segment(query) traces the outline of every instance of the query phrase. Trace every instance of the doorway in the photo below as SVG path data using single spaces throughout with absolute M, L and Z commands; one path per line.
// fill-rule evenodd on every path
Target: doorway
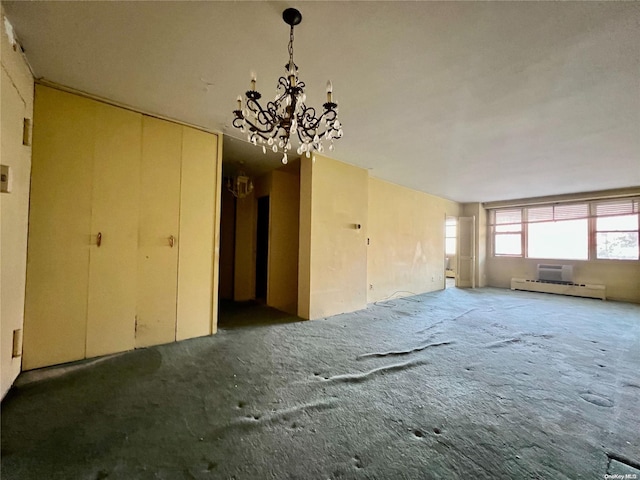
M 475 288 L 475 217 L 458 217 L 457 242 L 456 287 L 467 288 Z
M 269 220 L 270 200 L 269 196 L 258 197 L 257 220 L 256 253 L 256 284 L 255 299 L 266 303 L 267 296 L 268 274 L 269 233 Z
M 457 259 L 456 255 L 457 237 L 457 217 L 451 216 L 446 216 L 445 221 L 445 288 L 455 287 L 456 269 Z

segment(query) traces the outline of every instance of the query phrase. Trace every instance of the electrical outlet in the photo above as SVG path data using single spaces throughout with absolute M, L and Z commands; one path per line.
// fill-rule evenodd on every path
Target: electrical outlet
M 373 290 L 373 284 L 369 284 L 369 290 Z

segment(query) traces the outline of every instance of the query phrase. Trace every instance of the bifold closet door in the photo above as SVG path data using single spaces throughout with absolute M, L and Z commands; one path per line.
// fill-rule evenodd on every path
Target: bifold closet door
M 86 356 L 90 357 L 133 349 L 135 336 L 137 257 L 139 210 L 139 189 L 142 125 L 142 115 L 137 113 L 101 103 L 96 103 L 96 119 L 92 203 L 91 236 L 86 344 Z
M 23 346 L 23 370 L 77 360 L 85 358 L 85 350 L 90 240 L 92 176 L 95 123 L 95 102 L 84 98 L 37 84 L 35 90 L 31 189 L 29 223 L 27 273 Z
M 179 237 L 179 216 L 182 140 L 182 126 L 155 118 L 143 116 L 143 125 L 142 162 L 140 176 L 141 193 L 140 198 L 140 227 L 139 236 L 136 347 L 143 347 L 176 341 L 176 308 Z
M 188 127 L 183 127 L 181 195 L 180 200 L 180 244 L 179 253 L 176 340 L 212 334 L 214 330 L 212 319 L 217 284 L 214 280 L 214 260 L 215 228 L 218 196 L 218 136 Z

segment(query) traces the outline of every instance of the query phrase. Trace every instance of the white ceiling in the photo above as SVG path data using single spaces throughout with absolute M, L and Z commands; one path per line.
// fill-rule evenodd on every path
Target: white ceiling
M 140 109 L 241 138 L 241 134 L 230 125 L 237 95 L 248 89 L 250 70 L 258 73 L 258 90 L 270 97 L 287 61 L 288 26 L 281 20 L 281 12 L 292 5 L 302 11 L 303 21 L 295 30 L 295 59 L 307 88 L 308 105 L 322 106 L 327 78 L 332 80 L 345 133 L 332 157 L 370 170 L 376 177 L 460 202 L 488 201 L 634 186 L 640 185 L 640 2 L 151 2 L 21 2 L 2 2 L 36 76 Z M 225 161 L 242 159 L 263 169 L 278 166 L 278 157 L 263 157 L 260 148 L 242 149 L 242 142 L 225 141 Z

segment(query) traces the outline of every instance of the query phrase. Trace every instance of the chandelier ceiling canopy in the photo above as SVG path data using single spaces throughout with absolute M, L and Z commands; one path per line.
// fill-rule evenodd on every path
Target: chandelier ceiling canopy
M 234 115 L 233 126 L 246 134 L 248 141 L 255 145 L 261 145 L 264 154 L 269 147 L 273 152 L 283 152 L 283 164 L 288 163 L 288 153 L 292 148 L 292 141 L 298 143 L 297 154 L 310 157 L 313 152 L 323 152 L 325 148 L 323 143 L 328 142 L 330 152 L 334 149 L 333 141 L 342 137 L 343 133 L 342 127 L 338 119 L 338 106 L 333 100 L 333 89 L 331 81 L 327 81 L 327 101 L 323 105 L 323 110 L 319 111 L 306 105 L 305 83 L 299 80 L 297 67 L 293 58 L 294 26 L 299 24 L 302 19 L 301 13 L 292 7 L 283 11 L 283 20 L 291 27 L 288 47 L 289 61 L 285 67 L 286 74 L 278 79 L 276 98 L 265 104 L 261 94 L 256 89 L 257 80 L 255 74 L 251 75 L 250 89 L 245 94 L 245 100 L 239 95 L 237 99 L 237 109 L 233 111 Z

